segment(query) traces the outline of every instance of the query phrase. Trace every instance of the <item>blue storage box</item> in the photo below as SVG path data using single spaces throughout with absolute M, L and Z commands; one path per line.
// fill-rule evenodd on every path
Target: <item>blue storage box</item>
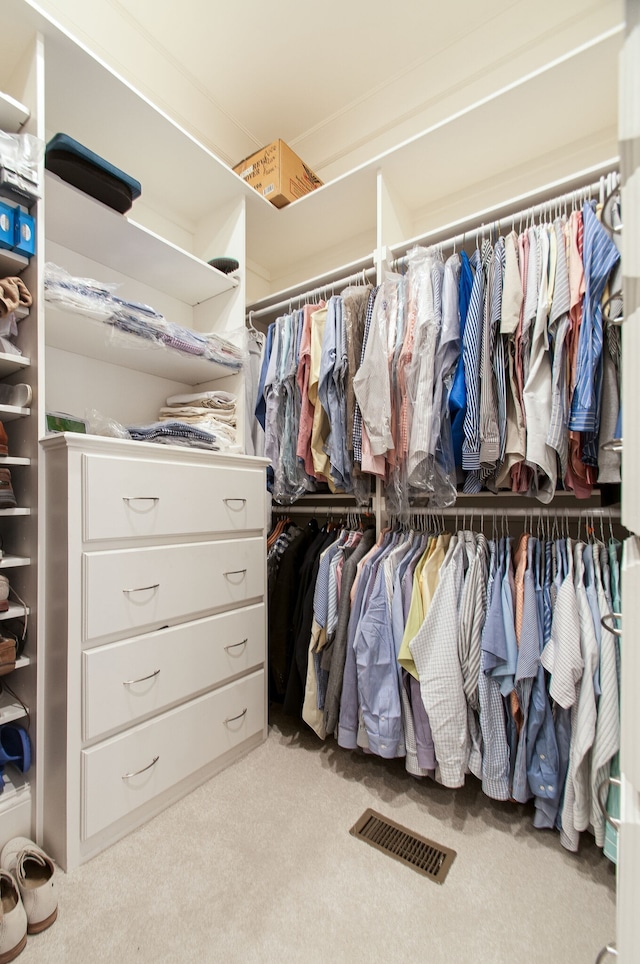
M 0 248 L 6 248 L 10 249 L 14 247 L 14 218 L 15 208 L 0 201 Z
M 121 213 L 125 213 L 131 206 L 134 200 L 141 195 L 141 186 L 139 182 L 68 135 L 58 133 L 47 144 L 45 154 L 45 167 L 82 191 Z
M 20 209 L 15 209 L 15 215 L 14 238 L 14 250 L 18 253 L 28 257 L 35 255 L 35 219 L 30 215 Z

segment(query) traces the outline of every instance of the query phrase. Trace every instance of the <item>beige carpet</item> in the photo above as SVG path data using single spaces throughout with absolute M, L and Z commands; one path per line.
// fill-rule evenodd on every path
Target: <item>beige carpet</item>
M 557 833 L 534 831 L 528 808 L 488 801 L 473 778 L 463 790 L 452 791 L 408 777 L 402 765 L 342 750 L 333 742 L 322 744 L 306 726 L 274 714 L 268 742 L 134 833 L 71 874 L 59 876 L 59 920 L 45 933 L 30 938 L 20 964 L 94 964 L 98 962 L 253 962 L 303 964 L 330 962 L 464 964 L 561 961 L 565 964 L 592 964 L 599 949 L 614 937 L 615 873 L 586 834 L 578 857 L 562 850 Z M 349 835 L 348 831 L 367 806 L 458 852 L 445 884 L 441 887 Z

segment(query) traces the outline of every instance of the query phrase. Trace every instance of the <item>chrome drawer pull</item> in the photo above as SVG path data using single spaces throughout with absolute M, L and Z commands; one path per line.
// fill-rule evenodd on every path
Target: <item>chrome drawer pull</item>
M 235 648 L 246 645 L 248 641 L 248 638 L 245 638 L 245 639 L 239 642 L 233 643 L 235 644 L 230 644 L 224 647 L 225 651 L 229 652 L 228 651 Z
M 246 568 L 242 569 L 233 571 L 227 571 L 223 573 L 225 577 L 228 577 L 234 575 L 246 574 L 247 570 Z
M 150 501 L 155 503 L 159 501 L 159 497 L 143 496 L 138 496 L 136 497 L 122 497 L 124 502 L 143 501 Z
M 158 676 L 160 672 L 160 668 L 146 676 L 141 678 L 123 681 L 122 685 L 127 686 L 143 682 Z
M 614 635 L 619 638 L 622 637 L 622 630 L 621 630 L 614 626 L 609 624 L 609 620 L 620 619 L 622 618 L 622 613 L 610 612 L 601 617 L 601 626 Z
M 613 785 L 621 788 L 621 780 L 616 777 L 607 777 L 600 783 L 596 789 L 596 800 L 599 806 L 605 820 L 617 833 L 621 823 L 620 819 L 612 817 L 609 813 L 606 806 L 609 786 Z M 602 793 L 603 787 L 606 791 L 604 798 Z
M 148 586 L 143 587 L 139 587 L 132 589 L 123 589 L 122 592 L 126 594 L 151 590 L 154 590 L 158 588 L 160 584 L 156 583 Z
M 157 763 L 159 759 L 159 755 L 156 755 L 152 761 L 146 766 L 137 771 L 131 772 L 123 775 L 122 780 L 130 779 L 150 769 Z
M 246 498 L 238 497 L 230 497 L 228 498 L 224 498 L 223 501 L 228 507 L 230 503 L 241 503 L 241 506 L 244 506 L 246 503 Z
M 225 725 L 229 724 L 231 722 L 238 720 L 242 718 L 246 715 L 248 708 L 244 708 L 244 710 L 238 715 L 231 718 L 228 718 L 223 721 Z

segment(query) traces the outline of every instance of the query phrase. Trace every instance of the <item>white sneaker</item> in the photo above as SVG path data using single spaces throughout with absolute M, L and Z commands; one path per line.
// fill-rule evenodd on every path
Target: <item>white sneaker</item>
M 13 873 L 17 882 L 27 919 L 27 933 L 32 934 L 39 933 L 53 924 L 57 916 L 58 905 L 54 863 L 48 855 L 32 841 L 25 837 L 15 837 L 5 845 L 0 856 L 0 863 L 3 869 Z
M 32 391 L 31 386 L 25 383 L 12 384 L 0 382 L 0 404 L 14 406 L 23 408 L 30 406 L 32 399 Z
M 7 964 L 19 955 L 27 944 L 27 917 L 16 882 L 12 875 L 7 870 L 0 870 L 0 964 Z

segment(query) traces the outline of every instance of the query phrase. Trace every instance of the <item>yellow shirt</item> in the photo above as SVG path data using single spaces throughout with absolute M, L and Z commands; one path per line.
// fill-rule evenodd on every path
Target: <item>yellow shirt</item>
M 420 578 L 423 570 L 431 553 L 435 548 L 437 540 L 432 537 L 415 568 L 411 600 L 403 637 L 398 657 L 399 664 L 418 680 L 418 675 L 409 646 L 410 641 L 415 637 L 424 619 L 423 605 Z

